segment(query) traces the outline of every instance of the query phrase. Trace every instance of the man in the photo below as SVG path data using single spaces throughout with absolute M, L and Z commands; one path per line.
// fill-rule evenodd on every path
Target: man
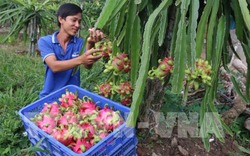
M 84 40 L 75 36 L 79 29 L 80 29 L 80 25 L 82 16 L 82 11 L 80 7 L 74 4 L 66 3 L 61 5 L 57 13 L 57 17 L 59 29 L 59 31 L 56 31 L 54 34 L 46 36 L 40 38 L 38 42 L 38 47 L 41 53 L 42 58 L 45 65 L 45 72 L 44 85 L 42 90 L 39 96 L 41 98 L 67 85 L 75 85 L 80 86 L 80 69 L 73 75 L 73 69 L 77 66 L 83 64 L 87 69 L 91 68 L 94 62 L 101 58 L 101 54 L 96 56 L 91 55 L 94 53 L 100 51 L 99 49 L 92 49 L 95 43 L 103 38 L 103 34 L 100 30 L 96 30 L 95 28 L 90 29 L 90 35 L 87 40 L 86 51 L 83 55 L 79 55 L 80 52 L 83 45 Z

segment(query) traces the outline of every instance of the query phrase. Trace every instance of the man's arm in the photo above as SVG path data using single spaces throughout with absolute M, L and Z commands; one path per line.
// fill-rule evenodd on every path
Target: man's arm
M 46 63 L 53 72 L 56 72 L 65 71 L 69 69 L 71 69 L 81 64 L 83 64 L 87 69 L 91 68 L 93 63 L 97 61 L 98 59 L 102 57 L 101 55 L 93 56 L 92 54 L 101 50 L 97 49 L 91 49 L 89 50 L 88 50 L 83 54 L 80 56 L 69 60 L 65 60 L 61 61 L 57 60 L 55 56 L 53 55 L 48 56 L 45 60 Z

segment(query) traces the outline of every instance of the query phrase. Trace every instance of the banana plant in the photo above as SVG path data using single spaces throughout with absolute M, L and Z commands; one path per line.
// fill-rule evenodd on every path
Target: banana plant
M 131 82 L 135 88 L 132 99 L 131 111 L 126 122 L 128 126 L 136 126 L 137 120 L 140 113 L 140 106 L 143 101 L 147 101 L 145 94 L 145 90 L 148 79 L 148 72 L 154 62 L 162 57 L 160 49 L 165 48 L 170 52 L 166 54 L 174 59 L 174 67 L 171 76 L 166 83 L 172 86 L 172 93 L 180 94 L 185 88 L 184 82 L 187 83 L 185 69 L 196 70 L 196 60 L 202 57 L 212 66 L 211 85 L 205 86 L 206 91 L 201 106 L 200 117 L 201 135 L 206 149 L 209 150 L 209 138 L 212 133 L 223 142 L 223 135 L 215 121 L 221 121 L 223 129 L 232 134 L 231 130 L 222 120 L 215 106 L 215 101 L 218 83 L 219 70 L 222 66 L 230 73 L 226 65 L 228 63 L 225 58 L 229 56 L 229 51 L 227 51 L 230 28 L 231 16 L 234 17 L 236 24 L 236 33 L 243 46 L 247 61 L 248 68 L 246 85 L 248 89 L 245 94 L 242 93 L 234 77 L 230 77 L 235 86 L 236 91 L 242 98 L 245 102 L 249 102 L 250 98 L 249 90 L 250 80 L 250 59 L 249 55 L 250 47 L 250 40 L 249 36 L 250 26 L 250 18 L 248 6 L 249 1 L 243 0 L 230 0 L 226 2 L 222 0 L 208 0 L 204 1 L 200 0 L 159 0 L 155 1 L 143 0 L 120 0 L 119 2 L 115 0 L 106 0 L 105 4 L 95 26 L 104 30 L 109 34 L 116 46 L 130 55 L 132 59 L 132 71 L 130 75 Z M 172 16 L 175 20 L 171 38 L 171 43 L 170 47 L 166 46 L 167 34 L 168 27 L 171 19 L 170 15 L 174 13 Z M 215 120 L 211 122 L 209 127 L 203 122 L 207 119 L 206 113 L 211 113 Z M 175 8 L 176 12 L 172 12 L 171 8 Z M 203 41 L 206 40 L 206 48 Z

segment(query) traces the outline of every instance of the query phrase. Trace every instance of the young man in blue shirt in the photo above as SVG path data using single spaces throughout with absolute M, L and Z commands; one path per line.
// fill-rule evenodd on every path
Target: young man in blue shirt
M 89 29 L 90 35 L 87 40 L 87 44 L 85 54 L 79 55 L 81 49 L 83 45 L 84 40 L 75 36 L 79 29 L 80 29 L 80 25 L 82 16 L 82 11 L 80 7 L 74 4 L 66 3 L 61 5 L 57 13 L 57 17 L 59 29 L 59 31 L 56 31 L 54 34 L 46 36 L 40 38 L 38 42 L 38 47 L 41 53 L 42 58 L 45 65 L 45 72 L 44 85 L 42 90 L 39 96 L 41 98 L 67 85 L 75 85 L 80 86 L 80 69 L 73 75 L 73 69 L 77 66 L 83 64 L 87 69 L 91 68 L 93 64 L 101 57 L 101 55 L 93 56 L 92 54 L 101 50 L 97 49 L 93 49 L 95 43 L 103 38 L 103 33 L 95 28 Z

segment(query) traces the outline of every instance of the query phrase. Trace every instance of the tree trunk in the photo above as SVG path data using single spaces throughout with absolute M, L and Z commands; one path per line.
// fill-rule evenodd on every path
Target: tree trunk
M 140 114 L 139 119 L 141 122 L 147 122 L 151 123 L 154 122 L 154 117 L 152 112 L 159 112 L 161 108 L 164 94 L 164 86 L 162 85 L 162 81 L 159 80 L 159 79 L 156 79 L 152 80 L 148 80 L 147 82 L 147 86 L 146 90 L 145 97 L 147 97 L 143 102 L 141 106 L 141 110 Z
M 165 93 L 165 89 L 168 81 L 168 78 L 164 79 L 165 83 L 162 81 L 158 79 L 150 80 L 150 78 L 147 82 L 147 86 L 144 97 L 145 97 L 143 103 L 141 104 L 140 111 L 139 121 L 142 122 L 147 122 L 152 126 L 154 126 L 156 124 L 155 119 L 154 112 L 160 112 L 163 102 L 163 98 Z M 164 52 L 160 52 L 161 58 L 165 57 L 165 56 L 169 55 L 169 50 L 171 45 L 171 41 L 172 37 L 174 24 L 175 22 L 175 18 L 176 6 L 174 5 L 169 8 L 169 14 L 170 16 L 168 18 L 169 23 L 167 27 L 167 33 L 165 37 L 165 42 L 164 42 L 166 50 Z

